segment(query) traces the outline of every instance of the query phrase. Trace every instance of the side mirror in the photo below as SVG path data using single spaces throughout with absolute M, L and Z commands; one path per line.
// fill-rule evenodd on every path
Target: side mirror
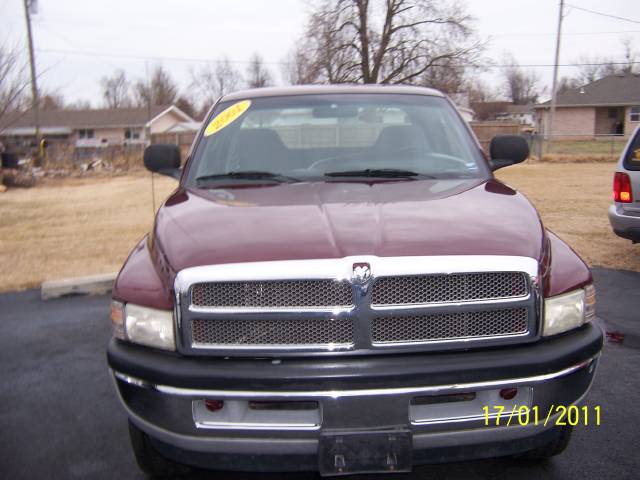
M 527 141 L 523 137 L 515 135 L 497 135 L 492 138 L 490 145 L 490 166 L 493 172 L 494 170 L 522 162 L 528 158 L 529 154 L 529 149 Z
M 144 165 L 149 171 L 170 176 L 179 180 L 181 172 L 180 168 L 181 162 L 180 155 L 181 157 L 180 149 L 177 145 L 165 144 L 155 144 L 145 148 L 143 159 Z

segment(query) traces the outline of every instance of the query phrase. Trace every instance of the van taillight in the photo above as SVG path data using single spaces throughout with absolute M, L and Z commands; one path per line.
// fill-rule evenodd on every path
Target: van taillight
M 632 194 L 630 178 L 628 174 L 621 172 L 617 172 L 614 174 L 613 191 L 613 197 L 615 202 L 626 203 L 631 203 L 633 199 Z

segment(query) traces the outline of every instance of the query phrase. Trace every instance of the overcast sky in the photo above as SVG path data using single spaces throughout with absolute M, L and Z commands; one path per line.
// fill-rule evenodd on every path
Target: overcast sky
M 261 54 L 276 77 L 280 77 L 281 63 L 303 30 L 310 7 L 309 0 L 92 0 L 38 0 L 38 14 L 34 16 L 34 36 L 38 69 L 43 72 L 41 83 L 44 89 L 61 93 L 67 101 L 90 100 L 94 106 L 101 106 L 100 78 L 122 67 L 132 79 L 145 76 L 145 68 L 161 62 L 185 90 L 189 82 L 189 68 L 226 56 L 243 71 L 253 51 Z M 523 65 L 552 64 L 559 0 L 467 0 L 468 11 L 476 17 L 476 28 L 481 37 L 490 40 L 486 56 L 499 63 L 508 51 Z M 637 22 L 622 21 L 568 8 L 563 28 L 561 63 L 575 62 L 582 56 L 622 57 L 621 39 L 628 35 L 640 55 L 640 0 L 569 0 L 569 4 L 632 19 Z M 0 0 L 0 44 L 24 47 L 26 43 L 23 0 Z M 501 81 L 498 68 L 494 68 L 482 76 L 494 85 Z M 544 82 L 550 85 L 552 67 L 538 67 Z M 560 75 L 570 75 L 575 68 L 563 67 Z

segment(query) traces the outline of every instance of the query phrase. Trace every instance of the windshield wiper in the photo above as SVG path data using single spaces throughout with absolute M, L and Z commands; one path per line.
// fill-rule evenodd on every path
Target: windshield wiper
M 435 179 L 436 177 L 408 170 L 389 168 L 384 168 L 380 169 L 371 169 L 353 170 L 328 172 L 323 175 L 330 177 L 367 177 L 390 178 L 400 178 L 413 177 L 430 178 Z
M 215 174 L 205 175 L 195 178 L 200 183 L 211 181 L 229 179 L 252 180 L 270 180 L 281 183 L 294 182 L 299 182 L 300 180 L 296 178 L 276 173 L 265 171 L 233 171 L 221 174 Z

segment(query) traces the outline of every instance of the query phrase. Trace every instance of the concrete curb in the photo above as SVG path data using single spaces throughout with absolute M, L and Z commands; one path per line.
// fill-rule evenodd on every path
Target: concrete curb
M 69 295 L 103 295 L 109 293 L 112 289 L 117 273 L 104 274 L 58 280 L 46 281 L 41 285 L 41 300 L 47 300 Z

